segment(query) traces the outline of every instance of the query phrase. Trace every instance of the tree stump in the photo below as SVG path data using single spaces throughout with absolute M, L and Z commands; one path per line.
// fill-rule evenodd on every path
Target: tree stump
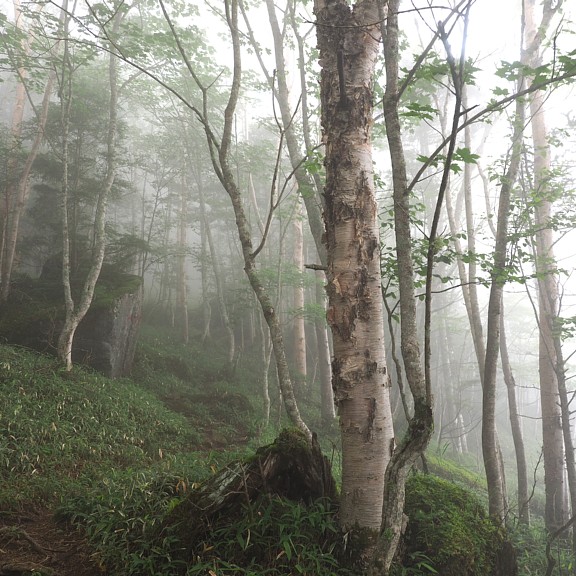
M 298 502 L 309 504 L 320 498 L 337 499 L 337 492 L 329 461 L 322 453 L 316 437 L 309 443 L 302 432 L 290 429 L 282 431 L 274 443 L 258 449 L 255 455 L 249 460 L 233 462 L 188 495 L 169 515 L 164 524 L 164 528 L 173 527 L 184 542 L 192 547 L 202 540 L 220 518 L 232 519 L 242 513 L 244 505 L 250 506 L 253 501 L 265 494 L 282 497 Z

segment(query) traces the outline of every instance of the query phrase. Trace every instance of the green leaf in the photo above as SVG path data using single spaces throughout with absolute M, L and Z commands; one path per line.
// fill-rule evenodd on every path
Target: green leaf
M 414 117 L 423 120 L 428 120 L 432 121 L 438 114 L 438 110 L 435 108 L 426 104 L 421 104 L 417 102 L 411 102 L 404 105 L 407 111 L 399 113 L 401 117 Z
M 465 162 L 463 163 L 477 164 L 477 161 L 480 157 L 480 155 L 472 153 L 468 147 L 462 147 L 457 149 L 454 153 L 453 158 L 460 161 Z

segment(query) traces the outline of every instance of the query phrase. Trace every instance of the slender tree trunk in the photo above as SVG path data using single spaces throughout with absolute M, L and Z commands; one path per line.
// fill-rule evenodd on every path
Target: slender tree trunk
M 58 344 L 58 353 L 68 370 L 72 369 L 72 342 L 75 328 L 73 324 L 74 302 L 72 296 L 70 278 L 71 274 L 70 267 L 70 239 L 68 210 L 69 190 L 69 137 L 70 111 L 72 99 L 72 85 L 71 70 L 68 40 L 65 38 L 63 55 L 61 81 L 59 88 L 61 111 L 62 166 L 63 166 L 60 204 L 62 223 L 63 256 L 62 263 L 62 277 L 64 292 L 66 317 L 64 326 L 60 334 Z M 68 32 L 68 16 L 65 14 L 63 29 L 65 36 Z M 62 12 L 67 13 L 68 2 L 65 0 Z
M 539 323 L 539 368 L 542 414 L 543 446 L 546 500 L 545 518 L 547 527 L 552 533 L 565 523 L 567 511 L 564 493 L 564 452 L 558 384 L 555 367 L 558 361 L 554 345 L 554 325 L 558 307 L 558 292 L 556 274 L 556 264 L 553 247 L 554 241 L 550 223 L 552 203 L 547 199 L 546 184 L 550 167 L 547 137 L 542 111 L 543 99 L 536 92 L 530 102 L 530 109 L 532 116 L 532 132 L 534 148 L 534 191 L 541 199 L 536 208 L 536 271 L 538 279 Z
M 209 289 L 208 266 L 207 232 L 208 228 L 206 221 L 206 216 L 201 203 L 200 235 L 201 237 L 201 247 L 200 258 L 202 294 L 203 328 L 201 340 L 204 345 L 210 338 L 211 314 L 210 293 Z
M 386 74 L 386 87 L 383 101 L 384 117 L 392 167 L 394 214 L 399 289 L 401 349 L 406 378 L 412 394 L 414 404 L 412 416 L 409 420 L 407 431 L 394 451 L 386 472 L 384 489 L 383 516 L 378 545 L 369 572 L 370 576 L 375 576 L 388 573 L 402 534 L 406 479 L 413 465 L 426 449 L 433 431 L 433 419 L 430 383 L 422 366 L 417 325 L 416 301 L 414 287 L 414 266 L 412 256 L 412 238 L 410 214 L 410 198 L 407 187 L 407 175 L 399 111 L 399 0 L 388 0 L 386 14 L 382 3 L 378 15 L 383 31 Z M 427 281 L 427 308 L 430 304 L 430 269 Z M 433 266 L 429 257 L 427 266 Z M 435 232 L 431 230 L 432 243 Z
M 378 8 L 375 2 L 358 2 L 352 10 L 345 0 L 330 1 L 316 0 L 314 10 L 317 17 L 317 32 L 321 71 L 322 126 L 326 148 L 325 220 L 328 261 L 327 271 L 328 321 L 332 331 L 334 349 L 333 384 L 340 422 L 343 458 L 340 521 L 343 531 L 350 532 L 350 543 L 360 565 L 370 559 L 381 527 L 384 477 L 391 452 L 393 436 L 389 389 L 384 346 L 383 311 L 380 283 L 379 238 L 373 176 L 371 135 L 373 94 L 372 84 L 380 37 Z M 353 538 L 361 533 L 362 542 Z
M 178 321 L 180 326 L 182 339 L 183 343 L 188 344 L 189 340 L 188 303 L 186 268 L 187 238 L 188 215 L 187 212 L 187 191 L 184 173 L 182 173 L 181 181 L 180 200 L 180 210 L 178 228 L 178 233 L 177 294 L 177 301 Z
M 270 420 L 271 401 L 269 391 L 269 371 L 272 352 L 272 348 L 269 339 L 269 334 L 264 329 L 264 323 L 261 314 L 258 317 L 258 323 L 260 335 L 260 373 L 263 407 L 263 428 L 267 428 L 269 424 Z
M 516 457 L 518 494 L 517 495 L 518 517 L 520 523 L 528 525 L 530 523 L 529 490 L 525 449 L 523 435 L 516 394 L 516 385 L 509 358 L 504 320 L 504 308 L 503 306 L 501 311 L 500 344 L 500 355 L 503 374 L 507 390 L 510 422 Z
M 477 287 L 477 266 L 475 258 L 471 258 L 468 265 L 467 283 L 463 283 L 462 287 L 473 340 L 475 353 L 479 368 L 480 380 L 484 381 L 485 346 Z M 464 202 L 466 218 L 467 251 L 474 256 L 477 252 L 476 245 L 476 227 L 474 219 L 472 187 L 472 173 L 474 166 L 467 162 L 464 166 Z M 472 146 L 470 126 L 467 126 L 464 131 L 465 147 L 471 150 Z M 468 106 L 465 85 L 463 91 L 463 106 L 466 110 Z
M 509 164 L 501 184 L 497 221 L 493 269 L 491 275 L 491 286 L 489 298 L 485 365 L 484 370 L 482 416 L 482 449 L 488 487 L 489 503 L 489 513 L 502 524 L 505 520 L 507 511 L 507 503 L 504 474 L 496 426 L 496 396 L 497 368 L 500 351 L 500 337 L 503 288 L 507 280 L 507 267 L 508 225 L 511 196 L 520 166 L 525 117 L 525 106 L 522 100 L 517 99 Z
M 538 282 L 539 322 L 539 366 L 542 419 L 546 504 L 545 509 L 545 522 L 550 533 L 562 526 L 567 518 L 564 478 L 564 441 L 562 431 L 562 419 L 556 368 L 558 360 L 554 343 L 555 321 L 558 312 L 558 293 L 553 231 L 550 225 L 552 203 L 547 185 L 550 169 L 550 150 L 544 115 L 544 93 L 536 90 L 529 99 L 534 157 L 534 173 L 533 192 L 538 198 L 535 215 L 536 233 L 535 238 L 536 270 Z M 541 46 L 553 15 L 560 7 L 561 2 L 557 2 L 554 9 L 550 0 L 543 2 L 542 22 L 536 24 L 535 17 L 536 0 L 524 0 L 525 29 L 524 33 L 525 49 L 522 62 L 534 68 L 541 64 Z
M 307 376 L 307 356 L 304 309 L 305 305 L 305 294 L 303 282 L 299 282 L 294 288 L 293 299 L 294 307 L 293 330 L 294 362 L 293 374 L 298 386 L 303 390 L 305 389 Z M 297 204 L 295 213 L 292 222 L 292 228 L 294 236 L 294 245 L 293 262 L 295 269 L 298 273 L 302 274 L 304 270 L 304 240 L 302 224 L 302 212 L 299 198 L 296 199 Z
M 109 77 L 110 91 L 108 129 L 107 134 L 107 171 L 97 202 L 94 224 L 93 246 L 90 264 L 77 307 L 74 302 L 71 289 L 70 250 L 70 240 L 68 224 L 68 186 L 67 182 L 68 156 L 68 136 L 69 116 L 72 99 L 71 82 L 71 67 L 69 67 L 69 54 L 64 57 L 65 75 L 65 85 L 60 88 L 64 95 L 62 100 L 63 154 L 64 172 L 62 190 L 63 246 L 63 281 L 65 296 L 65 322 L 59 337 L 57 346 L 58 354 L 69 371 L 72 367 L 72 348 L 74 335 L 79 324 L 86 314 L 92 302 L 95 286 L 99 276 L 105 253 L 105 231 L 106 213 L 108 198 L 114 182 L 116 170 L 117 92 L 117 58 L 111 51 L 109 61 Z M 123 13 L 118 12 L 114 19 L 113 30 L 117 33 Z M 66 39 L 64 52 L 68 52 Z

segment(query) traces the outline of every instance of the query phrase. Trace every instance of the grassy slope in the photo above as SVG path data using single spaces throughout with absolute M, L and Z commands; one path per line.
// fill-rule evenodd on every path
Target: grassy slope
M 193 470 L 198 477 L 207 472 L 213 464 L 204 450 L 214 443 L 205 433 L 219 421 L 225 421 L 219 431 L 219 440 L 233 446 L 239 435 L 234 423 L 242 423 L 241 432 L 246 435 L 244 422 L 224 408 L 218 398 L 223 392 L 213 382 L 211 395 L 207 395 L 204 383 L 185 382 L 167 371 L 152 370 L 152 365 L 159 357 L 149 355 L 140 369 L 151 377 L 147 380 L 143 373 L 138 385 L 130 379 L 112 380 L 80 368 L 68 374 L 62 371 L 56 360 L 21 348 L 0 346 L 0 509 L 17 508 L 31 502 L 55 503 L 72 492 L 81 491 L 123 470 L 131 471 L 152 468 L 165 469 L 184 474 Z M 243 410 L 250 410 L 249 402 L 242 403 Z M 166 407 L 170 402 L 176 407 L 176 411 Z M 200 397 L 210 401 L 202 403 Z
M 208 354 L 175 344 L 153 329 L 144 334 L 133 379 L 111 380 L 77 367 L 71 374 L 63 372 L 56 360 L 19 348 L 0 345 L 0 510 L 19 509 L 31 504 L 59 508 L 63 517 L 81 522 L 103 565 L 113 574 L 153 574 L 160 566 L 171 566 L 170 552 L 159 549 L 150 537 L 163 517 L 196 482 L 201 481 L 229 460 L 239 455 L 248 438 L 255 435 L 257 419 L 249 398 L 258 398 L 258 388 L 252 374 L 236 374 L 232 381 L 226 378 L 215 349 Z M 481 490 L 483 483 L 468 473 L 446 465 L 438 458 L 431 458 L 431 467 L 438 473 Z M 528 533 L 523 536 L 526 547 L 532 551 L 524 561 L 533 563 L 538 533 Z M 241 542 L 245 535 L 232 526 L 225 542 Z M 286 514 L 301 518 L 302 512 L 288 507 Z M 336 529 L 331 520 L 325 519 L 325 530 Z M 413 549 L 415 569 L 422 560 Z M 325 518 L 324 513 L 315 511 L 310 518 Z M 254 533 L 256 526 L 249 526 L 247 534 Z M 318 555 L 315 551 L 308 560 L 315 561 Z M 210 567 L 198 565 L 198 573 Z M 332 560 L 330 554 L 324 554 L 329 564 Z
M 63 371 L 56 360 L 20 348 L 0 346 L 0 393 L 3 399 L 0 410 L 0 511 L 19 510 L 31 505 L 56 509 L 59 518 L 81 525 L 95 552 L 93 556 L 107 574 L 175 574 L 181 571 L 169 537 L 157 542 L 157 530 L 166 515 L 188 491 L 230 460 L 246 453 L 246 437 L 253 436 L 255 417 L 251 403 L 238 389 L 254 396 L 257 383 L 250 373 L 227 378 L 213 346 L 209 355 L 180 346 L 152 330 L 143 336 L 133 379 L 111 380 L 78 367 L 69 374 Z M 273 559 L 300 563 L 303 554 L 319 576 L 333 572 L 335 559 L 324 551 L 331 545 L 325 538 L 322 551 L 307 537 L 304 528 L 334 535 L 337 531 L 334 516 L 321 506 L 304 513 L 297 504 L 272 503 L 288 522 L 298 526 L 299 534 L 293 535 L 266 512 L 272 530 L 282 530 L 284 543 Z M 189 573 L 203 573 L 217 562 L 227 562 L 211 555 L 191 568 Z M 230 533 L 221 534 L 222 545 L 238 546 L 237 526 L 229 526 Z M 269 554 L 269 539 L 280 542 L 282 536 L 265 528 L 262 536 Z M 248 531 L 262 528 L 258 520 Z M 237 566 L 231 569 L 237 575 L 242 569 Z

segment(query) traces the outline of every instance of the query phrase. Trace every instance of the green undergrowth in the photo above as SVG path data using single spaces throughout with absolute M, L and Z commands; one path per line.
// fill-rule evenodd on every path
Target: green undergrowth
M 524 576 L 541 575 L 546 574 L 548 562 L 545 549 L 548 534 L 542 518 L 534 518 L 529 525 L 517 525 L 512 527 L 510 531 L 511 538 L 518 553 L 519 575 Z M 570 533 L 554 540 L 550 552 L 555 562 L 555 568 L 552 574 L 561 576 L 573 574 L 574 560 L 571 551 Z
M 166 339 L 158 330 L 145 327 L 132 379 L 111 380 L 77 366 L 70 374 L 63 371 L 57 360 L 17 347 L 0 346 L 0 510 L 15 510 L 30 505 L 58 508 L 60 518 L 83 530 L 107 576 L 151 575 L 232 574 L 242 576 L 304 574 L 319 576 L 344 576 L 336 560 L 342 546 L 336 510 L 326 500 L 309 506 L 266 496 L 244 506 L 234 518 L 220 518 L 208 537 L 198 543 L 191 562 L 176 531 L 160 529 L 173 508 L 192 490 L 232 460 L 248 457 L 247 447 L 255 445 L 258 385 L 248 372 L 225 373 L 224 355 L 191 343 L 187 347 Z M 417 474 L 410 478 L 407 489 L 407 512 L 410 517 L 402 562 L 394 576 L 436 574 L 489 575 L 490 551 L 496 549 L 499 535 L 487 519 L 484 505 L 471 492 L 483 493 L 483 480 L 444 458 L 428 455 L 428 466 L 453 482 Z M 519 545 L 532 547 L 534 554 L 519 554 L 523 575 L 536 574 L 534 566 L 542 567 L 542 534 L 535 530 L 517 533 Z
M 112 469 L 143 468 L 163 462 L 200 443 L 198 435 L 183 416 L 169 410 L 150 392 L 142 389 L 129 380 L 111 380 L 79 368 L 69 373 L 63 372 L 57 360 L 19 348 L 0 346 L 0 394 L 2 398 L 0 409 L 0 477 L 2 484 L 0 503 L 3 509 L 14 508 L 30 502 L 52 502 L 70 490 L 78 489 L 108 476 Z
M 162 521 L 184 496 L 186 488 L 181 478 L 149 473 L 109 482 L 101 493 L 68 501 L 59 513 L 60 518 L 81 524 L 95 551 L 94 556 L 109 576 L 132 576 L 155 575 L 187 576 L 213 574 L 242 576 L 304 574 L 319 576 L 346 576 L 351 573 L 337 566 L 337 546 L 341 543 L 336 515 L 329 502 L 319 501 L 307 507 L 281 498 L 264 495 L 249 505 L 241 507 L 234 519 L 222 517 L 211 526 L 209 537 L 197 542 L 193 551 L 179 539 L 178 530 L 162 529 Z
M 479 494 L 487 496 L 487 489 L 486 480 L 484 475 L 473 471 L 444 456 L 429 451 L 426 455 L 428 470 L 438 476 L 454 483 L 472 490 Z

